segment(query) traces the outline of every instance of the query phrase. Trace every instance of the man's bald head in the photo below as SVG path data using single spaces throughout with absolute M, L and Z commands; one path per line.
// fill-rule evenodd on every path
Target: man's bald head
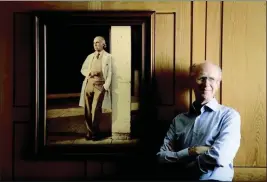
M 190 71 L 190 75 L 191 77 L 195 77 L 197 75 L 204 69 L 212 69 L 217 71 L 218 75 L 218 78 L 221 82 L 222 76 L 222 71 L 220 67 L 213 63 L 209 61 L 205 61 L 205 62 L 197 64 L 193 64 L 191 67 Z

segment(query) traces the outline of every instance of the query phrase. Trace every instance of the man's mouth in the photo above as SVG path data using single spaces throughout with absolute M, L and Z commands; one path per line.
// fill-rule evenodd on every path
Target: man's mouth
M 210 90 L 202 89 L 201 92 L 208 92 L 212 90 Z

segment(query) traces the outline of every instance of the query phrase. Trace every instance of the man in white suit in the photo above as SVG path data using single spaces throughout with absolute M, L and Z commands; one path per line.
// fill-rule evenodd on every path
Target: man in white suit
M 94 46 L 95 52 L 87 56 L 82 66 L 81 72 L 85 77 L 84 82 L 83 80 L 82 88 L 80 96 L 79 106 L 84 107 L 85 115 L 85 123 L 88 130 L 85 137 L 88 140 L 97 139 L 100 132 L 99 127 L 100 118 L 102 113 L 102 109 L 111 110 L 111 92 L 110 85 L 111 87 L 112 67 L 112 58 L 111 54 L 107 53 L 104 49 L 106 46 L 105 39 L 100 36 L 95 37 L 93 42 Z

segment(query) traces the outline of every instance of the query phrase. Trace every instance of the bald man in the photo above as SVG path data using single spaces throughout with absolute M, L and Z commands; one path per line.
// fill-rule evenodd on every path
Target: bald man
M 194 66 L 191 69 L 190 80 L 191 86 L 194 91 L 196 100 L 192 103 L 188 112 L 177 115 L 173 120 L 165 137 L 159 152 L 157 154 L 159 161 L 164 164 L 170 175 L 175 175 L 182 180 L 224 181 L 232 181 L 234 175 L 233 162 L 240 145 L 241 134 L 240 133 L 240 127 L 241 123 L 240 118 L 240 114 L 232 108 L 219 104 L 215 97 L 216 92 L 219 88 L 222 77 L 222 71 L 218 66 L 209 62 L 205 62 Z
M 112 73 L 112 58 L 111 54 L 107 53 L 104 49 L 106 46 L 105 40 L 102 36 L 98 36 L 94 38 L 93 44 L 95 52 L 87 56 L 87 57 L 82 66 L 81 72 L 85 78 L 84 79 L 80 96 L 79 106 L 85 107 L 84 108 L 85 123 L 88 131 L 85 136 L 86 140 L 91 140 L 91 139 L 95 140 L 99 139 L 100 130 L 99 126 L 102 112 L 102 109 L 111 110 L 111 91 L 110 89 Z

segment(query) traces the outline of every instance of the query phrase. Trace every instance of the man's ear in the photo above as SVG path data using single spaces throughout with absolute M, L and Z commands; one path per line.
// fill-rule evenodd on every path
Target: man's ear
M 219 89 L 221 84 L 221 80 L 217 80 L 216 85 L 217 83 L 217 88 Z

